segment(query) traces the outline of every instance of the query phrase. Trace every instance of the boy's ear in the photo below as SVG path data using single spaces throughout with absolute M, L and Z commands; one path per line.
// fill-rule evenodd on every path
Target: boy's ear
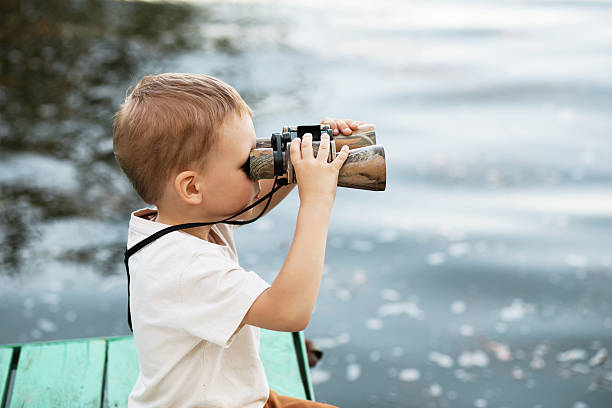
M 180 172 L 175 178 L 174 183 L 174 188 L 180 199 L 189 204 L 196 205 L 201 204 L 203 200 L 203 181 L 201 176 L 197 172 L 189 170 Z

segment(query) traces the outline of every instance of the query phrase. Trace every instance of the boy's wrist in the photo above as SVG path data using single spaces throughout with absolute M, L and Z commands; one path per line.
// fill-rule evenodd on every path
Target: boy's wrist
M 301 201 L 299 210 L 304 212 L 316 214 L 319 216 L 325 216 L 330 217 L 333 205 L 333 202 L 327 203 L 324 201 L 313 200 L 311 201 Z

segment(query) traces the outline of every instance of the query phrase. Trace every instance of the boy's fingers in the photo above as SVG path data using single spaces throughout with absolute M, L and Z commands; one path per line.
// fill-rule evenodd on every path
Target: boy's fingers
M 347 122 L 352 130 L 357 130 L 360 123 L 361 122 L 350 120 L 350 118 Z
M 328 161 L 330 146 L 330 139 L 328 134 L 323 134 L 321 137 L 321 141 L 319 145 L 319 149 L 317 155 L 317 160 L 325 163 Z
M 348 157 L 349 151 L 348 145 L 344 145 L 336 157 L 331 164 L 331 165 L 335 170 L 339 171 L 342 166 L 343 166 L 345 162 Z
M 347 123 L 343 120 L 338 120 L 337 122 L 339 130 L 346 135 L 348 135 L 352 133 L 352 130 L 348 127 Z
M 314 157 L 314 155 L 312 145 L 312 135 L 309 133 L 305 133 L 303 136 L 301 144 L 302 158 L 303 159 L 315 158 Z
M 293 164 L 294 164 L 299 161 L 302 160 L 302 154 L 300 148 L 301 141 L 300 138 L 296 138 L 291 142 L 290 147 L 290 156 Z
M 334 135 L 338 135 L 339 133 L 338 124 L 337 126 L 336 119 L 330 118 L 325 118 L 319 123 L 329 125 L 332 130 L 332 134 Z
M 329 124 L 332 130 L 333 135 L 338 135 L 339 133 L 338 127 L 335 121 L 333 119 L 326 124 Z

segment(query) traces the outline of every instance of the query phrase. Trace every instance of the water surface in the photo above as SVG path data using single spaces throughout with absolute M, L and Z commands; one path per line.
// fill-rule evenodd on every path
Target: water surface
M 375 123 L 388 160 L 387 192 L 377 193 L 342 189 L 338 192 L 330 226 L 324 278 L 315 313 L 305 333 L 325 350 L 324 360 L 312 371 L 317 399 L 346 407 L 606 407 L 612 400 L 612 365 L 606 357 L 612 346 L 612 74 L 612 4 L 605 2 L 540 1 L 342 2 L 151 3 L 54 0 L 46 3 L 9 1 L 2 16 L 0 95 L 0 202 L 2 343 L 126 334 L 126 282 L 121 259 L 130 211 L 143 206 L 119 171 L 112 156 L 112 117 L 128 88 L 147 72 L 201 72 L 218 76 L 237 88 L 254 110 L 257 135 L 264 138 L 286 124 L 316 123 L 325 116 L 349 117 Z M 288 253 L 299 200 L 295 192 L 269 216 L 236 232 L 241 262 L 271 281 Z

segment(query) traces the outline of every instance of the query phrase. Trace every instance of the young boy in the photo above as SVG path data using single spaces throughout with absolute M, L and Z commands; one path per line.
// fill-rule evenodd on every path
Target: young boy
M 310 134 L 291 142 L 290 152 L 298 183 L 300 202 L 294 238 L 286 260 L 271 286 L 256 274 L 240 267 L 233 238 L 234 225 L 220 223 L 172 232 L 145 246 L 129 258 L 131 309 L 134 338 L 139 358 L 140 374 L 129 397 L 128 407 L 332 407 L 329 405 L 283 397 L 269 389 L 259 355 L 259 328 L 281 331 L 300 331 L 309 323 L 320 285 L 329 219 L 336 192 L 338 172 L 348 155 L 348 147 L 344 147 L 332 162 L 328 162 L 329 138 L 323 138 L 318 156 L 314 158 Z M 114 150 L 117 161 L 142 199 L 157 208 L 136 211 L 131 216 L 127 244 L 128 248 L 168 226 L 192 222 L 213 222 L 231 217 L 271 190 L 272 181 L 251 181 L 244 165 L 256 140 L 249 107 L 232 87 L 213 77 L 194 74 L 164 74 L 144 77 L 119 108 L 114 121 Z M 361 123 L 348 120 L 324 119 L 335 131 L 349 134 Z M 289 184 L 274 194 L 268 211 L 280 202 L 293 188 Z M 238 217 L 242 220 L 253 219 L 263 208 L 263 203 Z

